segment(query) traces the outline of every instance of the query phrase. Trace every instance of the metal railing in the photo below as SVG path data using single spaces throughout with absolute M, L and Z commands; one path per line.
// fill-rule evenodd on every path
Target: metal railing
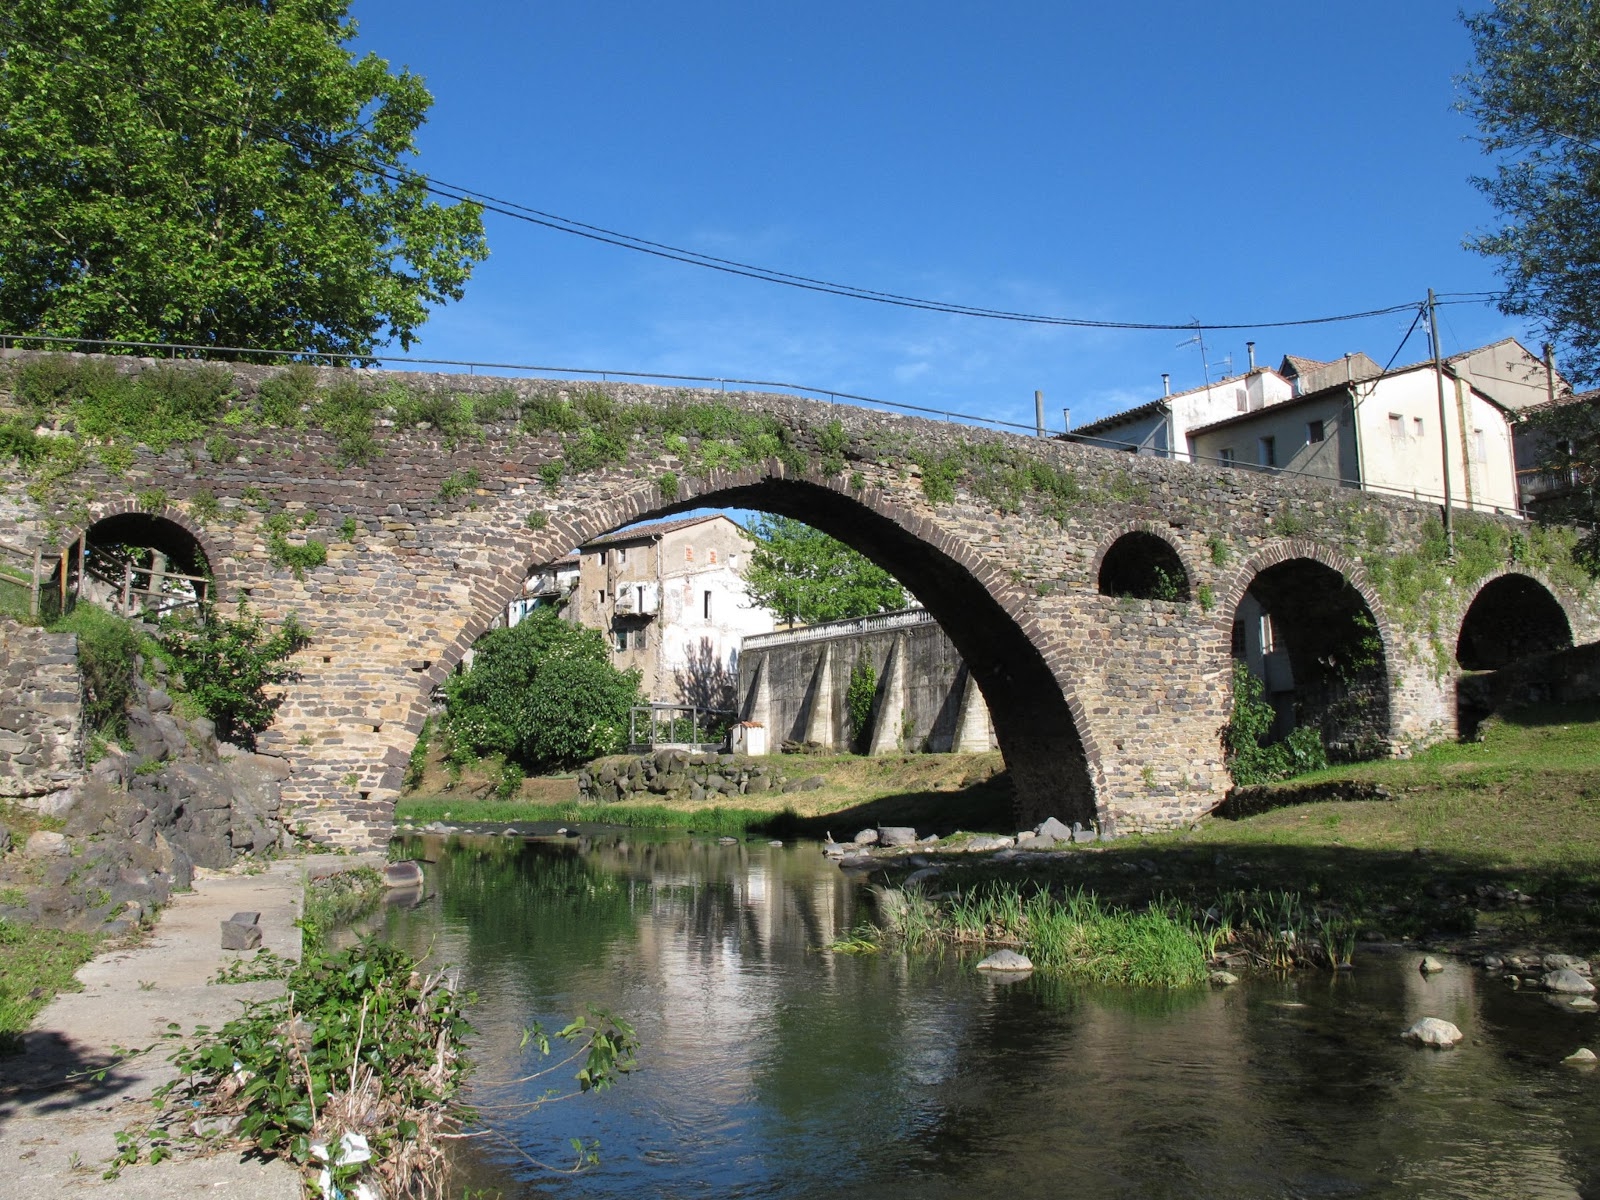
M 303 352 L 214 345 L 90 339 L 0 332 L 0 351 L 37 344 L 42 349 L 96 347 L 150 351 L 169 358 L 218 356 L 229 362 L 241 355 L 297 361 L 356 364 L 363 367 L 389 365 L 464 368 L 470 376 L 478 369 L 517 372 L 559 378 L 588 377 L 606 380 L 705 384 L 721 387 L 777 389 L 857 406 L 886 409 L 955 423 L 986 427 L 1116 452 L 1136 452 L 1139 447 L 1125 440 L 1045 430 L 1038 426 L 984 415 L 910 404 L 787 381 L 501 362 L 418 357 L 377 353 Z M 1138 455 L 1250 473 L 1309 479 L 1325 484 L 1440 505 L 1446 500 L 1442 493 L 1333 478 L 1320 473 L 1213 458 L 1170 449 L 1157 455 Z M 1526 519 L 1520 498 L 1515 506 L 1453 503 L 1452 507 Z
M 629 726 L 630 749 L 680 748 L 702 750 L 719 749 L 726 736 L 726 728 L 735 716 L 733 710 L 669 703 L 651 703 L 630 709 Z M 716 740 L 709 740 L 714 732 Z

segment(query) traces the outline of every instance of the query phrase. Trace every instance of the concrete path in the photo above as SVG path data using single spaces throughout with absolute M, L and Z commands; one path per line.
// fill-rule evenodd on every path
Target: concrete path
M 198 873 L 192 893 L 176 896 L 143 946 L 101 954 L 77 973 L 83 992 L 59 995 L 37 1018 L 23 1054 L 0 1059 L 0 1196 L 20 1200 L 86 1193 L 105 1200 L 209 1195 L 248 1200 L 300 1200 L 298 1175 L 288 1164 L 243 1161 L 237 1154 L 189 1157 L 126 1168 L 115 1182 L 100 1178 L 115 1149 L 114 1132 L 148 1116 L 147 1100 L 154 1088 L 174 1077 L 164 1049 L 110 1070 L 103 1082 L 67 1079 L 74 1072 L 95 1069 L 113 1060 L 113 1047 L 141 1047 L 158 1043 L 169 1022 L 177 1022 L 187 1034 L 197 1023 L 216 1027 L 240 1012 L 240 1001 L 269 995 L 274 984 L 215 985 L 208 982 L 225 963 L 240 956 L 219 948 L 219 923 L 239 911 L 260 911 L 264 946 L 283 956 L 299 958 L 303 862 L 279 861 L 257 876 Z

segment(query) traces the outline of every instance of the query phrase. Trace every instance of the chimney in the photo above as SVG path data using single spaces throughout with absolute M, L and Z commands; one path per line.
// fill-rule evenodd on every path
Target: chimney
M 1248 369 L 1252 371 L 1256 368 L 1255 353 L 1255 341 L 1247 341 L 1246 344 L 1248 364 Z
M 1163 392 L 1164 396 L 1170 396 L 1170 373 L 1162 373 L 1163 387 Z

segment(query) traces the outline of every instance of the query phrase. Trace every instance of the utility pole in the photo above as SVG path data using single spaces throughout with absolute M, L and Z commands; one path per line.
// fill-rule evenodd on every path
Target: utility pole
M 1437 386 L 1441 441 L 1441 458 L 1444 498 L 1443 521 L 1449 555 L 1453 559 L 1454 553 L 1452 503 L 1450 477 L 1450 458 L 1444 381 L 1437 322 L 1435 293 L 1430 286 L 1427 301 L 1433 360 Z
M 1042 390 L 1036 390 L 1034 395 L 1036 414 L 1036 436 L 1040 438 L 1045 437 L 1045 424 L 1043 394 Z

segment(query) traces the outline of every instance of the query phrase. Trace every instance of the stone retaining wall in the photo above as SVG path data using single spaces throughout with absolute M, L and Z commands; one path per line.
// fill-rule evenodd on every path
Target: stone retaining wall
M 38 807 L 41 799 L 66 790 L 81 777 L 83 760 L 82 683 L 77 657 L 76 635 L 50 632 L 0 618 L 0 795 L 21 800 L 27 807 Z

